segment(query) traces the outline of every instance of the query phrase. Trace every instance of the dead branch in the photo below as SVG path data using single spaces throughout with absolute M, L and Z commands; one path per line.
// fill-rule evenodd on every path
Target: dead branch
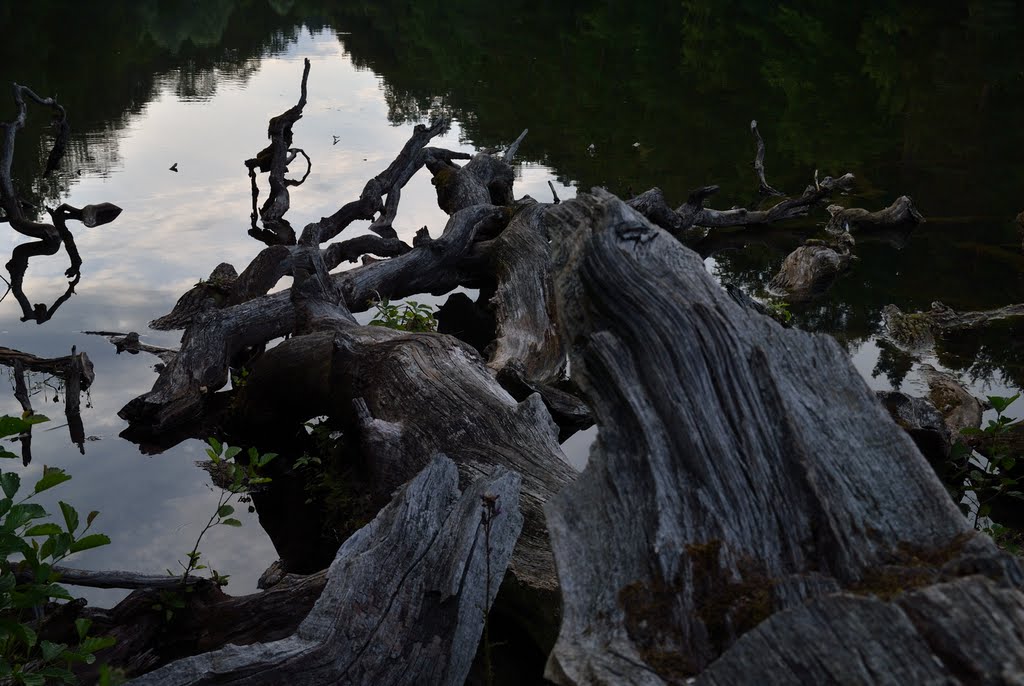
M 766 181 L 764 164 L 765 150 L 765 145 L 763 139 L 759 133 L 757 121 L 752 119 L 750 126 L 756 142 L 756 150 L 754 164 L 755 171 L 759 182 L 759 193 L 763 195 L 776 195 L 780 196 L 785 194 L 773 187 Z

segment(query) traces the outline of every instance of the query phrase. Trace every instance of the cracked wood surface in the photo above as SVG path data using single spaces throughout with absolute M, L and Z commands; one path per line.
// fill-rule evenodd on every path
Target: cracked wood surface
M 519 476 L 500 468 L 459 492 L 457 468 L 448 458 L 438 457 L 410 482 L 375 519 L 343 544 L 328 572 L 326 586 L 316 604 L 292 636 L 275 642 L 235 646 L 179 660 L 132 681 L 138 686 L 241 684 L 245 685 L 410 683 L 463 685 L 483 629 L 484 616 L 495 596 L 523 522 L 518 508 Z M 490 553 L 486 552 L 481 515 L 481 496 L 497 497 L 502 510 L 490 529 Z
M 548 218 L 563 225 L 555 241 L 556 289 L 561 320 L 569 342 L 572 373 L 594 410 L 601 430 L 586 470 L 545 506 L 565 606 L 562 629 L 546 675 L 560 684 L 679 683 L 707 668 L 740 638 L 766 620 L 782 623 L 786 611 L 821 596 L 823 604 L 839 603 L 842 588 L 883 595 L 886 587 L 925 587 L 981 571 L 1017 602 L 1022 575 L 1018 563 L 970 528 L 910 439 L 884 412 L 839 345 L 832 338 L 787 328 L 734 302 L 706 271 L 699 257 L 612 196 L 597 189 L 551 211 Z M 834 609 L 835 637 L 815 636 L 838 650 L 882 628 L 843 620 Z M 801 654 L 790 654 L 795 672 L 804 669 Z M 985 612 L 963 602 L 960 613 Z M 1019 634 L 1006 650 L 1021 649 Z

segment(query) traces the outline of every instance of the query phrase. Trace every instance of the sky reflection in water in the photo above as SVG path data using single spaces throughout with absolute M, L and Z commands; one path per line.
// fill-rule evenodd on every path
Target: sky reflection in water
M 151 356 L 116 355 L 106 339 L 80 334 L 85 330 L 139 331 L 147 343 L 177 347 L 180 332 L 150 332 L 146 322 L 169 311 L 179 296 L 224 260 L 240 270 L 265 246 L 247 236 L 251 198 L 243 161 L 265 146 L 267 121 L 296 102 L 304 57 L 310 57 L 309 101 L 295 131 L 295 145 L 303 147 L 314 161 L 308 182 L 291 190 L 290 220 L 298 229 L 357 197 L 366 181 L 387 166 L 410 135 L 412 126 L 390 127 L 377 76 L 354 68 L 333 33 L 303 33 L 282 57 L 266 58 L 244 86 L 221 82 L 213 98 L 181 100 L 165 89 L 120 131 L 112 166 L 102 175 L 85 170 L 65 201 L 73 205 L 112 201 L 125 210 L 113 224 L 93 229 L 70 223 L 83 259 L 82 279 L 74 295 L 45 326 L 20 322 L 21 310 L 11 294 L 0 305 L 0 344 L 42 356 L 68 355 L 72 344 L 87 352 L 97 368 L 89 408 L 82 404 L 86 434 L 101 439 L 87 442 L 84 457 L 70 442 L 63 420 L 63 404 L 52 404 L 53 393 L 33 396 L 33 406 L 53 420 L 36 429 L 33 440 L 34 463 L 21 474 L 26 481 L 39 476 L 44 464 L 66 468 L 74 477 L 43 503 L 54 509 L 59 498 L 83 510 L 99 509 L 102 513 L 94 527 L 112 538 L 112 545 L 77 555 L 69 563 L 86 568 L 127 569 L 154 574 L 177 568 L 218 500 L 206 473 L 194 465 L 205 456 L 201 442 L 191 440 L 161 455 L 147 457 L 117 435 L 126 426 L 115 414 L 128 400 L 148 390 L 156 377 Z M 276 555 L 268 538 L 242 506 L 243 529 L 212 529 L 201 547 L 211 566 L 232 577 L 229 591 L 236 594 L 254 590 L 257 578 Z M 404 190 L 396 228 L 407 242 L 425 224 L 436 234 L 445 223 L 427 174 L 420 174 Z M 63 249 L 57 256 L 32 259 L 24 281 L 30 301 L 51 303 L 65 291 L 67 259 Z M 547 198 L 547 170 L 527 165 L 517 189 Z M 10 230 L 0 231 L 0 254 L 27 240 Z M 0 396 L 0 413 L 21 414 L 17 401 L 7 391 Z M 464 150 L 456 127 L 435 145 Z M 87 591 L 90 602 L 108 602 L 122 594 L 116 591 Z M 573 193 L 558 184 L 562 197 Z

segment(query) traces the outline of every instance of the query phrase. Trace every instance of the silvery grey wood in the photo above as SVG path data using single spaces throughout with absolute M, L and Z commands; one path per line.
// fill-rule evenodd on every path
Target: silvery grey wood
M 923 585 L 981 571 L 1005 585 L 1018 585 L 1023 577 L 1017 562 L 969 527 L 909 437 L 891 421 L 834 339 L 787 328 L 733 301 L 707 273 L 699 257 L 610 194 L 597 190 L 548 211 L 555 250 L 557 308 L 569 348 L 572 375 L 592 406 L 601 430 L 586 470 L 545 506 L 565 606 L 562 629 L 546 675 L 561 684 L 678 682 L 707 668 L 742 635 L 769 617 L 845 588 L 881 593 L 886 580 L 910 578 Z M 852 623 L 837 627 L 845 642 L 860 634 Z
M 464 682 L 482 632 L 485 613 L 496 594 L 523 522 L 518 506 L 519 476 L 500 468 L 459 493 L 457 468 L 450 460 L 440 455 L 397 494 L 392 502 L 374 520 L 344 543 L 328 572 L 327 585 L 313 609 L 291 637 L 275 642 L 233 646 L 176 661 L 132 681 L 139 686 L 163 686 L 193 684 L 343 684 L 404 683 L 460 685 Z M 487 560 L 481 516 L 481 496 L 497 496 L 502 512 L 494 521 L 490 536 L 490 584 L 486 578 Z

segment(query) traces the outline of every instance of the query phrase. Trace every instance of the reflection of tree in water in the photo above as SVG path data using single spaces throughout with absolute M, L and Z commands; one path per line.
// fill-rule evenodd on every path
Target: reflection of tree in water
M 72 295 L 80 277 L 81 259 L 72 235 L 66 223 L 70 218 L 92 228 L 114 220 L 121 212 L 120 208 L 109 203 L 86 206 L 80 209 L 64 204 L 48 212 L 52 223 L 38 222 L 26 214 L 26 204 L 17 192 L 12 173 L 16 138 L 28 121 L 29 104 L 47 108 L 53 113 L 55 128 L 59 131 L 52 149 L 48 155 L 44 176 L 57 169 L 66 150 L 67 118 L 65 109 L 53 98 L 43 98 L 26 86 L 16 85 L 12 90 L 17 113 L 10 121 L 0 122 L 0 207 L 3 211 L 3 219 L 15 232 L 38 240 L 15 247 L 11 259 L 5 265 L 11 276 L 9 287 L 23 310 L 22 321 L 35 320 L 39 325 L 49 320 L 60 306 Z M 25 273 L 31 257 L 55 255 L 63 244 L 71 263 L 65 274 L 71 280 L 65 293 L 50 306 L 41 303 L 33 306 L 23 290 Z
M 37 209 L 35 219 L 42 215 L 42 207 L 59 205 L 81 174 L 105 175 L 119 164 L 117 132 L 164 88 L 184 99 L 203 99 L 214 95 L 219 82 L 243 83 L 258 70 L 262 56 L 279 54 L 294 40 L 299 28 L 295 20 L 282 17 L 265 3 L 240 4 L 232 0 L 195 4 L 144 2 L 65 3 L 54 0 L 39 0 L 33 3 L 0 3 L 0 25 L 11 28 L 0 42 L 0 95 L 11 82 L 30 83 L 41 93 L 55 93 L 72 115 L 72 134 L 66 150 L 64 171 L 43 180 L 38 164 L 45 158 L 54 140 L 41 122 L 31 122 L 19 140 L 19 154 L 13 172 L 19 183 L 19 196 Z M 53 50 L 41 50 L 40 35 Z M 67 59 L 68 55 L 89 56 L 82 59 Z
M 939 362 L 945 367 L 961 371 L 973 382 L 989 384 L 1001 381 L 1010 386 L 1024 389 L 1024 324 L 1019 319 L 996 322 L 978 330 L 962 332 L 938 339 L 936 349 Z
M 877 343 L 879 351 L 879 357 L 872 372 L 872 377 L 876 378 L 884 374 L 891 384 L 892 389 L 898 390 L 913 367 L 916 358 L 883 339 L 879 339 Z

